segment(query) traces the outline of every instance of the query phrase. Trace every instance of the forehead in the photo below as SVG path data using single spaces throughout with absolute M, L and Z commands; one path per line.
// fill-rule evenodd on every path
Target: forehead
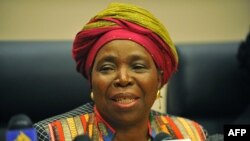
M 97 54 L 96 58 L 101 55 L 101 56 L 105 56 L 118 55 L 121 57 L 125 56 L 126 55 L 137 55 L 148 58 L 152 59 L 151 56 L 145 48 L 139 44 L 133 41 L 127 40 L 114 40 L 109 42 L 102 47 Z

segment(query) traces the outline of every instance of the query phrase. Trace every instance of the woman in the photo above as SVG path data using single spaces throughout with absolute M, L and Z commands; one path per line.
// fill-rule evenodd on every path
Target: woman
M 149 12 L 136 6 L 127 4 L 111 4 L 108 8 L 102 11 L 92 18 L 76 36 L 73 46 L 73 57 L 77 64 L 77 70 L 90 81 L 92 92 L 92 98 L 95 104 L 86 104 L 80 113 L 71 117 L 63 117 L 53 121 L 43 124 L 44 131 L 39 131 L 40 139 L 55 140 L 73 140 L 77 135 L 84 134 L 96 141 L 143 141 L 154 140 L 158 133 L 164 132 L 167 139 L 179 139 L 188 138 L 194 141 L 200 141 L 206 138 L 202 127 L 196 122 L 183 118 L 160 113 L 150 110 L 159 93 L 159 91 L 165 83 L 166 84 L 172 73 L 176 71 L 178 59 L 175 47 L 163 25 Z M 42 125 L 36 124 L 36 128 Z

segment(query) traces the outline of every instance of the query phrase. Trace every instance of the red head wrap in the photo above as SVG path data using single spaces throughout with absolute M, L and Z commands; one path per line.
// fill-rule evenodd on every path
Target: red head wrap
M 96 55 L 101 47 L 110 41 L 118 39 L 130 40 L 135 42 L 139 44 L 145 48 L 152 57 L 158 69 L 163 72 L 162 81 L 162 86 L 167 82 L 169 78 L 176 69 L 177 65 L 177 61 L 172 51 L 167 43 L 159 36 L 153 32 L 153 31 L 132 22 L 123 19 L 119 19 L 107 17 L 99 19 L 92 19 L 89 23 L 93 23 L 101 21 L 107 21 L 115 24 L 112 26 L 107 26 L 96 28 L 86 29 L 79 32 L 76 36 L 73 44 L 73 48 L 72 53 L 73 53 L 73 57 L 76 61 L 77 65 L 77 71 L 81 73 L 89 80 L 94 61 Z

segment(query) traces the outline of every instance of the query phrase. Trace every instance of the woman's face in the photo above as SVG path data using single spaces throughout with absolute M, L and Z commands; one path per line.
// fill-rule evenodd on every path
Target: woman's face
M 132 41 L 126 40 L 113 40 L 103 46 L 97 54 L 94 63 L 92 73 L 92 89 L 94 96 L 94 100 L 97 108 L 102 117 L 114 127 L 118 126 L 118 124 L 124 123 L 125 125 L 134 124 L 140 121 L 144 121 L 148 120 L 149 115 L 151 107 L 156 99 L 156 94 L 160 86 L 160 77 L 156 67 L 152 58 L 148 52 L 140 45 Z

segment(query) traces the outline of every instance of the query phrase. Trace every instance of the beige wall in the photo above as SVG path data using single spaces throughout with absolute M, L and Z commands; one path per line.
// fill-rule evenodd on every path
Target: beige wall
M 244 40 L 250 29 L 250 0 L 188 0 L 190 1 L 182 0 L 115 0 L 118 2 L 125 2 L 137 4 L 149 10 L 166 25 L 175 43 L 204 42 L 214 42 L 233 41 Z M 77 32 L 96 12 L 101 10 L 114 0 L 0 0 L 0 40 L 72 40 Z

